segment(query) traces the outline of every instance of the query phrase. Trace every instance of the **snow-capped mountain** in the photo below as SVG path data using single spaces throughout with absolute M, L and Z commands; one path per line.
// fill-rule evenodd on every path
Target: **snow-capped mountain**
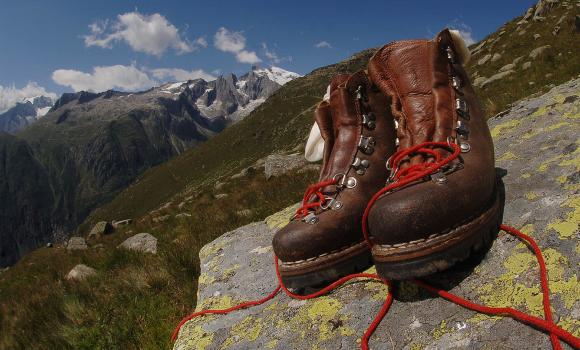
M 160 93 L 176 98 L 183 96 L 190 98 L 202 116 L 211 119 L 224 118 L 229 122 L 236 122 L 242 119 L 250 113 L 283 85 L 300 76 L 296 73 L 290 72 L 278 67 L 262 69 L 253 66 L 250 72 L 239 77 L 233 74 L 222 75 L 215 80 L 209 82 L 201 79 L 165 84 L 155 89 Z
M 46 96 L 36 96 L 24 99 L 22 102 L 18 102 L 16 105 L 0 115 L 0 130 L 9 133 L 15 133 L 27 126 L 35 122 L 49 111 L 54 104 L 55 101 L 50 97 Z

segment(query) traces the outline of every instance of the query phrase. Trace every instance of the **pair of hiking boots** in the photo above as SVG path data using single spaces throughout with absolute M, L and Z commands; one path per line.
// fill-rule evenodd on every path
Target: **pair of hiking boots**
M 446 269 L 487 244 L 497 232 L 501 218 L 501 203 L 495 176 L 493 142 L 472 87 L 462 65 L 470 54 L 458 33 L 445 29 L 432 40 L 413 40 L 394 42 L 383 47 L 370 59 L 367 70 L 335 76 L 329 85 L 329 98 L 318 105 L 309 148 L 319 133 L 323 143 L 323 163 L 318 184 L 308 187 L 302 204 L 289 224 L 274 235 L 273 248 L 279 260 L 279 269 L 282 280 L 287 287 L 298 288 L 321 285 L 346 275 L 364 270 L 374 263 L 381 278 L 399 280 L 424 276 Z M 398 188 L 382 193 L 378 192 L 389 185 Z

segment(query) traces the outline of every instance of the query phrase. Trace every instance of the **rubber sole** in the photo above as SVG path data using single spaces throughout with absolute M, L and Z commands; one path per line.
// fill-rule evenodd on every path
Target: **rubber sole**
M 425 276 L 448 269 L 455 264 L 466 259 L 475 253 L 489 247 L 496 236 L 502 219 L 503 203 L 498 192 L 490 207 L 474 219 L 443 234 L 433 235 L 426 239 L 394 246 L 382 245 L 375 245 L 372 249 L 372 255 L 379 275 L 384 278 L 394 280 L 402 280 Z
M 282 281 L 286 287 L 295 289 L 310 288 L 315 288 L 326 285 L 340 278 L 353 273 L 361 272 L 372 266 L 372 259 L 370 250 L 365 242 L 361 242 L 343 250 L 322 256 L 308 261 L 288 263 L 280 262 L 279 268 Z

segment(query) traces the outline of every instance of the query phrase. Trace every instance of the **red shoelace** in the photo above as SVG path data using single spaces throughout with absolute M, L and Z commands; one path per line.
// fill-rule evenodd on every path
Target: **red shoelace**
M 333 185 L 339 182 L 335 179 L 330 179 L 309 186 L 306 191 L 304 195 L 301 207 L 298 208 L 296 212 L 296 216 L 300 218 L 305 216 L 309 213 L 311 209 L 317 208 L 324 204 L 326 200 L 326 196 L 320 191 L 327 186 Z M 314 194 L 318 200 L 316 201 L 310 201 Z
M 546 266 L 540 249 L 535 240 L 516 229 L 506 225 L 501 225 L 500 229 L 517 237 L 527 243 L 536 256 L 540 269 L 540 281 L 543 298 L 544 319 L 525 313 L 509 307 L 491 307 L 475 303 L 416 279 L 411 282 L 428 291 L 467 309 L 492 316 L 507 316 L 543 331 L 549 334 L 553 349 L 562 350 L 560 340 L 565 342 L 574 348 L 580 348 L 580 338 L 576 337 L 555 324 L 551 311 L 550 296 Z M 227 309 L 215 310 L 205 310 L 193 313 L 182 320 L 172 334 L 172 341 L 176 340 L 180 330 L 185 323 L 196 317 L 209 314 L 227 314 L 234 311 L 262 304 L 273 299 L 281 290 L 292 299 L 308 300 L 327 294 L 338 287 L 355 278 L 361 278 L 381 281 L 389 286 L 385 302 L 361 338 L 361 349 L 367 350 L 369 339 L 387 313 L 393 301 L 392 282 L 381 278 L 376 274 L 362 273 L 353 274 L 343 277 L 317 292 L 305 295 L 296 294 L 287 289 L 283 284 L 279 270 L 278 258 L 274 255 L 274 262 L 278 285 L 270 294 L 261 299 L 242 303 Z M 431 174 L 448 164 L 459 156 L 461 151 L 458 145 L 441 142 L 427 142 L 409 149 L 400 151 L 394 154 L 390 161 L 392 166 L 397 164 L 408 156 L 420 153 L 430 155 L 434 158 L 434 162 L 412 165 L 399 172 L 395 171 L 394 182 L 386 186 L 374 195 L 368 205 L 363 216 L 363 232 L 367 241 L 371 246 L 366 225 L 366 220 L 370 209 L 376 200 L 385 193 L 401 187 Z M 310 208 L 308 201 L 313 194 L 317 195 L 320 201 L 318 205 L 325 200 L 319 189 L 337 182 L 330 179 L 328 183 L 323 182 L 310 186 L 306 192 L 303 203 L 303 207 Z M 446 148 L 453 151 L 448 157 L 442 158 L 432 149 L 436 147 Z

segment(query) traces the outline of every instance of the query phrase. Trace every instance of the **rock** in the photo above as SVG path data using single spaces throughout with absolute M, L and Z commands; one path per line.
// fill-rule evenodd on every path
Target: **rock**
M 526 62 L 522 65 L 522 69 L 525 70 L 529 69 L 530 67 L 531 69 L 532 63 L 533 62 L 528 61 Z
M 491 61 L 491 62 L 495 62 L 499 60 L 502 56 L 500 53 L 496 53 L 492 56 Z
M 490 54 L 486 54 L 485 56 L 478 60 L 477 64 L 479 65 L 483 65 L 484 64 L 492 58 L 492 55 Z
M 295 154 L 284 155 L 280 154 L 273 154 L 266 157 L 264 165 L 264 169 L 266 180 L 274 176 L 279 176 L 291 170 L 302 167 L 306 165 L 306 160 L 302 154 L 297 153 Z
M 236 212 L 237 215 L 243 217 L 247 217 L 251 216 L 252 212 L 250 209 L 243 209 Z
M 534 15 L 534 11 L 535 11 L 533 7 L 530 7 L 524 15 L 522 20 L 527 22 L 527 20 L 529 20 Z
M 171 215 L 167 214 L 168 215 L 164 215 L 157 217 L 152 218 L 152 222 L 155 223 L 159 223 L 167 221 L 170 217 L 171 219 Z
M 513 70 L 509 70 L 507 71 L 503 71 L 496 74 L 492 76 L 485 81 L 481 84 L 481 87 L 484 87 L 489 84 L 495 81 L 502 79 L 507 76 L 515 72 Z
M 215 194 L 214 197 L 216 199 L 220 199 L 227 198 L 228 196 L 228 194 L 223 193 L 221 194 Z
M 481 87 L 484 82 L 489 78 L 486 77 L 477 77 L 477 78 L 473 80 L 473 86 L 477 87 Z
M 534 34 L 533 36 L 536 41 L 538 39 L 542 36 L 539 34 Z
M 517 32 L 518 35 L 521 36 L 522 36 L 526 34 L 526 30 L 524 29 L 522 30 Z
M 559 32 L 561 28 L 558 24 L 557 26 L 555 26 L 552 32 L 552 33 L 555 37 Z
M 180 213 L 176 215 L 175 214 L 175 218 L 185 218 L 193 216 L 189 213 Z
M 580 109 L 580 99 L 570 97 L 580 95 L 580 78 L 554 89 L 547 94 L 517 103 L 506 113 L 489 121 L 494 139 L 498 166 L 505 173 L 506 203 L 504 222 L 526 232 L 535 238 L 543 251 L 548 269 L 554 314 L 559 325 L 578 334 L 578 281 L 580 258 L 578 251 L 578 157 L 580 126 L 576 119 Z M 340 287 L 328 295 L 305 301 L 293 300 L 281 292 L 272 300 L 258 306 L 236 311 L 231 314 L 194 318 L 184 325 L 174 346 L 174 350 L 205 349 L 354 349 L 360 347 L 359 339 L 380 309 L 384 301 L 386 289 L 382 284 L 361 280 Z M 370 349 L 451 349 L 522 348 L 522 344 L 531 344 L 538 349 L 551 348 L 548 335 L 508 318 L 490 317 L 473 312 L 419 290 L 411 283 L 403 282 L 390 310 L 370 340 Z M 266 219 L 231 231 L 205 246 L 200 252 L 201 271 L 196 310 L 227 308 L 243 301 L 259 299 L 271 292 L 277 285 L 270 248 L 273 233 L 286 224 L 295 206 Z M 540 285 L 535 257 L 526 246 L 510 235 L 500 235 L 482 261 L 460 264 L 456 269 L 435 275 L 436 283 L 469 300 L 492 306 L 510 306 L 542 318 Z
M 216 182 L 214 185 L 214 189 L 218 190 L 222 188 L 225 184 L 222 182 Z
M 94 225 L 94 226 L 88 235 L 89 240 L 90 239 L 97 239 L 106 234 L 113 232 L 114 228 L 109 222 L 105 221 L 101 221 Z
M 183 209 L 187 204 L 188 203 L 184 201 L 178 204 L 178 208 L 179 210 L 183 210 Z
M 557 0 L 539 0 L 535 7 L 535 11 L 533 16 L 533 20 L 536 21 L 543 21 L 549 12 L 556 6 L 559 1 Z
M 553 73 L 546 73 L 545 76 L 546 78 L 550 78 L 553 77 Z
M 149 233 L 139 233 L 127 239 L 117 247 L 120 248 L 147 253 L 157 254 L 157 239 Z
M 46 244 L 47 249 L 48 248 L 52 248 L 53 247 L 53 243 L 49 242 Z
M 499 71 L 502 72 L 512 70 L 514 70 L 515 66 L 513 63 L 509 63 L 511 64 L 508 64 L 500 68 Z
M 68 241 L 66 247 L 66 249 L 70 251 L 73 250 L 84 250 L 88 249 L 88 247 L 86 243 L 86 240 L 82 237 L 71 237 Z
M 71 280 L 80 281 L 85 279 L 96 274 L 96 270 L 90 267 L 83 264 L 78 264 L 65 276 L 66 280 Z
M 117 228 L 130 225 L 134 221 L 131 219 L 123 219 L 125 220 L 121 220 L 113 221 L 112 224 L 113 228 L 117 229 Z
M 515 66 L 517 66 L 522 60 L 523 62 L 524 56 L 520 56 L 518 57 L 517 58 L 513 60 L 512 64 Z
M 92 247 L 92 248 L 97 250 L 101 250 L 105 248 L 104 244 L 100 243 L 98 244 L 97 244 L 93 246 Z
M 533 59 L 535 59 L 541 55 L 543 54 L 543 52 L 551 47 L 550 45 L 546 45 L 534 49 L 530 52 L 529 57 Z

